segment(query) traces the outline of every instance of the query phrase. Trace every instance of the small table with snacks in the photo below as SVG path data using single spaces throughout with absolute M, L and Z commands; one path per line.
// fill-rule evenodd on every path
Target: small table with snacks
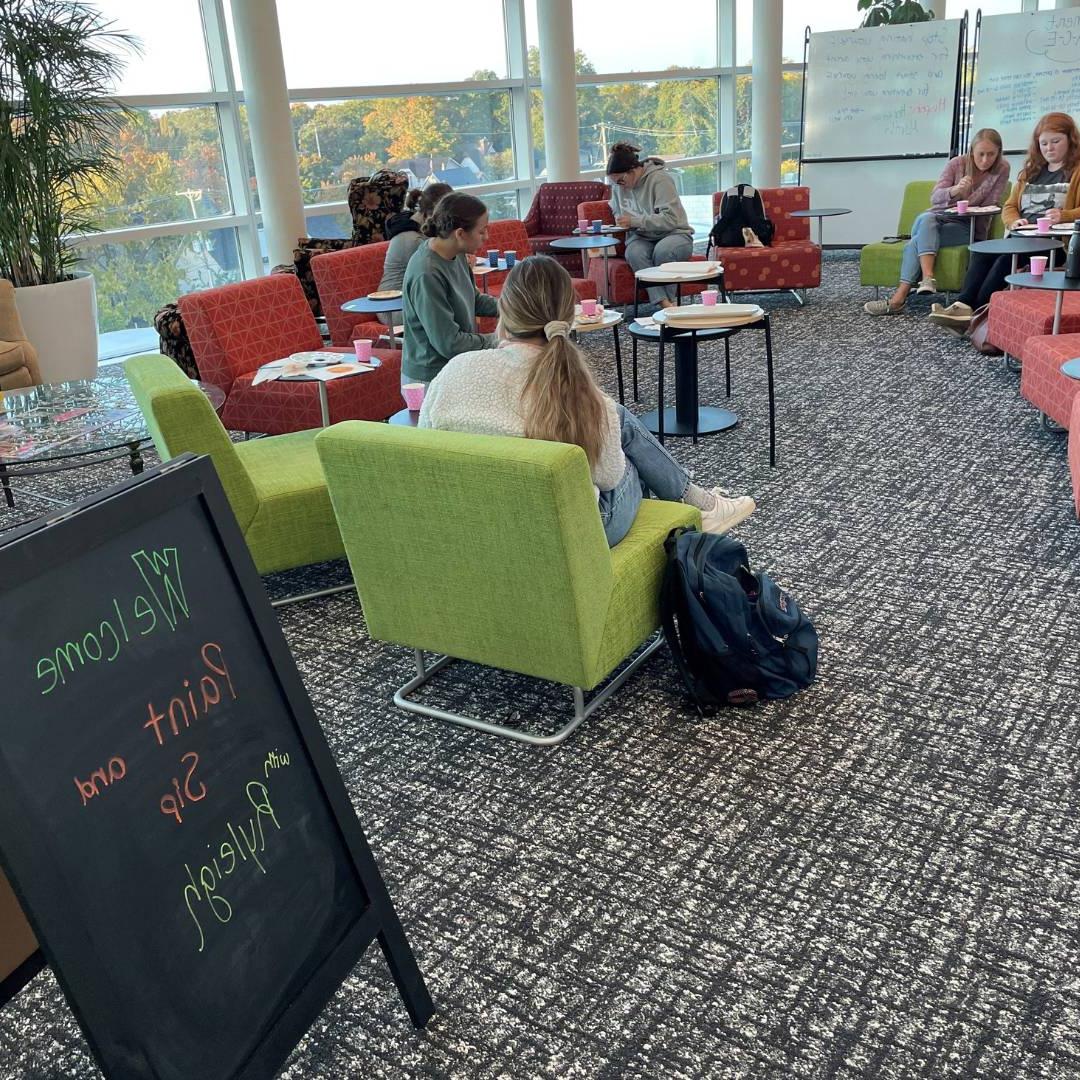
M 588 277 L 587 257 L 590 250 L 599 250 L 604 260 L 604 280 L 605 284 L 604 295 L 600 298 L 606 303 L 611 294 L 609 263 L 608 258 L 611 250 L 618 246 L 619 241 L 614 235 L 606 234 L 589 234 L 559 237 L 550 241 L 550 247 L 559 250 L 577 250 L 581 252 L 582 259 L 583 277 Z

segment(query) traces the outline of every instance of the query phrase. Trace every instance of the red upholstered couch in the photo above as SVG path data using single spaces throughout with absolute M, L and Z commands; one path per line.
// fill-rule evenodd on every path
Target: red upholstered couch
M 278 434 L 318 427 L 321 423 L 318 384 L 312 381 L 273 381 L 251 386 L 255 371 L 264 363 L 302 351 L 314 351 L 324 348 L 319 330 L 299 280 L 291 275 L 273 275 L 181 296 L 179 305 L 202 380 L 224 389 L 227 397 L 221 413 L 223 425 L 232 430 Z M 384 420 L 402 407 L 400 388 L 400 353 L 396 350 L 378 350 L 379 368 L 367 374 L 332 381 L 326 384 L 331 422 L 352 419 Z
M 1070 427 L 1075 399 L 1080 391 L 1080 382 L 1061 373 L 1061 365 L 1066 361 L 1080 356 L 1080 332 L 1026 338 L 1020 352 L 1013 354 L 1022 358 L 1020 393 L 1053 422 L 1065 427 Z
M 715 248 L 709 254 L 723 263 L 726 289 L 730 292 L 751 292 L 813 288 L 820 284 L 821 251 L 818 245 L 810 241 L 809 219 L 789 217 L 790 211 L 809 208 L 809 188 L 805 187 L 760 188 L 767 216 L 774 223 L 775 231 L 772 246 L 765 248 Z M 624 249 L 621 244 L 608 259 L 611 284 L 611 302 L 621 304 L 633 303 L 635 282 L 633 273 L 623 258 Z M 600 218 L 613 225 L 613 218 L 606 203 L 588 202 L 578 206 L 579 217 Z M 590 259 L 589 276 L 603 290 L 605 272 L 602 257 Z M 713 217 L 717 217 L 723 192 L 713 194 Z
M 1029 339 L 1051 335 L 1056 294 L 1051 291 L 1017 289 L 1000 291 L 991 297 L 987 332 L 989 341 L 1007 353 L 1023 362 L 1026 358 L 1025 346 Z M 1059 334 L 1073 334 L 1080 332 L 1080 296 L 1065 294 Z
M 540 185 L 524 221 L 531 252 L 552 255 L 576 277 L 581 275 L 581 259 L 579 252 L 550 249 L 550 240 L 572 235 L 578 220 L 578 204 L 587 200 L 601 200 L 607 198 L 607 186 L 596 181 L 577 181 L 573 182 L 546 182 Z

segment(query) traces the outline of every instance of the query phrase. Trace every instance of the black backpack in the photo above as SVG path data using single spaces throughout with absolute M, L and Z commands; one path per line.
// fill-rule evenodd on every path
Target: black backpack
M 785 698 L 811 684 L 816 674 L 818 641 L 816 630 L 795 601 L 765 573 L 750 571 L 745 547 L 731 537 L 678 528 L 671 531 L 664 545 L 667 559 L 660 600 L 662 625 L 673 659 L 700 714 L 714 706 L 753 704 L 760 700 Z
M 709 245 L 720 247 L 745 247 L 742 230 L 748 227 L 753 230 L 763 245 L 770 246 L 776 228 L 766 217 L 760 191 L 748 184 L 740 184 L 725 192 L 721 201 L 720 212 L 709 235 Z

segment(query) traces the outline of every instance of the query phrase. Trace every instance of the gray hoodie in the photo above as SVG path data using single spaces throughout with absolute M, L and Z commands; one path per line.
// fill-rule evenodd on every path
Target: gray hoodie
M 660 158 L 651 157 L 643 160 L 644 172 L 633 189 L 613 185 L 610 205 L 613 215 L 617 218 L 622 214 L 629 214 L 631 231 L 644 239 L 656 241 L 670 234 L 694 235 L 673 180 L 664 162 Z

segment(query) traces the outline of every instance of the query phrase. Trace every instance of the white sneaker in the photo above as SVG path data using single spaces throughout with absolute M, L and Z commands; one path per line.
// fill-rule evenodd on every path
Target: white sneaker
M 937 286 L 936 280 L 933 276 L 927 277 L 924 276 L 919 283 L 916 292 L 920 295 L 934 294 L 940 291 Z
M 723 534 L 750 516 L 757 507 L 753 498 L 749 496 L 729 497 L 721 493 L 721 489 L 715 488 L 711 490 L 716 499 L 716 506 L 711 511 L 701 511 L 702 531 L 714 534 Z
M 947 307 L 937 303 L 931 304 L 931 314 L 944 314 L 952 316 L 965 316 L 970 317 L 973 313 L 973 309 L 969 306 L 959 301 L 955 301 Z

